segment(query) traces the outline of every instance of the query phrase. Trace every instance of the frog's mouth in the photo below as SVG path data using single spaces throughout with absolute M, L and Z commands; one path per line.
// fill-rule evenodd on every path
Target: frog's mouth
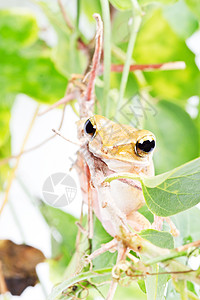
M 93 154 L 92 152 L 88 151 L 90 153 L 88 153 L 92 162 L 95 173 L 99 172 L 99 171 L 103 173 L 104 177 L 106 177 L 110 175 L 118 173 L 119 171 L 121 172 L 130 171 L 130 167 L 129 169 L 125 168 L 125 169 L 120 168 L 119 170 L 116 168 L 110 168 L 109 162 L 107 160 L 107 162 L 99 157 Z M 135 188 L 139 190 L 143 190 L 142 189 L 140 182 L 132 179 L 127 179 L 123 178 L 125 179 L 116 179 Z M 137 175 L 141 170 L 141 168 L 140 167 L 137 171 L 136 169 L 134 170 L 132 169 L 131 171 Z
M 89 150 L 94 156 L 99 158 L 100 159 L 104 162 L 105 162 L 109 169 L 115 172 L 133 172 L 139 169 L 137 168 L 142 169 L 150 165 L 152 160 L 152 154 L 149 155 L 145 157 L 141 157 L 135 156 L 137 155 L 132 153 L 134 152 L 114 152 L 112 153 L 108 151 L 106 151 L 102 149 L 94 149 L 90 144 L 89 146 Z

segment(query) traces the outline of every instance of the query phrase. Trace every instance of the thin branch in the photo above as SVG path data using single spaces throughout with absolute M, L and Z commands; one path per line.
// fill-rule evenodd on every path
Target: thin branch
M 77 0 L 77 9 L 76 24 L 76 28 L 78 32 L 79 30 L 79 26 L 80 12 L 81 7 L 80 0 Z
M 104 73 L 103 77 L 104 81 L 103 96 L 103 114 L 104 116 L 108 116 L 109 108 L 108 95 L 110 88 L 110 80 L 111 60 L 111 26 L 110 15 L 109 2 L 106 0 L 100 0 L 101 4 L 102 11 L 104 24 Z
M 80 146 L 81 144 L 77 142 L 67 139 L 66 137 L 61 134 L 61 132 L 55 129 L 52 129 L 53 132 L 57 135 L 61 137 L 65 140 L 77 146 Z
M 130 71 L 135 71 L 139 70 L 144 71 L 149 71 L 162 70 L 160 71 L 167 70 L 180 70 L 185 69 L 186 65 L 185 62 L 181 61 L 174 61 L 176 62 L 171 62 L 156 64 L 138 64 L 130 65 L 129 70 Z M 124 68 L 124 65 L 120 64 L 118 65 L 112 64 L 111 67 L 111 72 L 119 72 L 119 73 L 123 72 Z M 102 72 L 104 68 L 102 65 Z
M 83 104 L 82 102 L 80 107 L 81 117 L 88 115 L 89 110 L 91 114 L 92 111 L 93 112 L 94 101 L 95 97 L 94 93 L 95 85 L 95 79 L 99 69 L 101 55 L 102 49 L 102 40 L 103 24 L 101 18 L 99 14 L 95 14 L 92 16 L 96 19 L 97 25 L 96 38 L 96 42 L 95 51 L 93 57 L 91 70 L 89 75 L 89 79 L 86 91 L 84 95 Z M 89 103 L 89 108 L 88 106 Z
M 63 104 L 66 104 L 72 100 L 74 100 L 77 96 L 77 92 L 73 92 L 69 94 L 67 94 L 61 99 L 55 103 L 53 104 L 44 111 L 38 114 L 38 116 L 41 116 L 54 109 Z
M 182 252 L 188 250 L 190 248 L 195 247 L 197 247 L 195 248 L 200 247 L 200 240 L 193 242 L 179 247 L 175 249 L 175 251 L 180 252 Z
M 48 142 L 56 136 L 58 135 L 56 134 L 53 135 L 44 140 L 38 144 L 30 148 L 23 151 L 23 152 L 16 155 L 13 155 L 9 157 L 5 158 L 1 160 L 0 161 L 0 166 L 1 166 L 7 163 L 12 159 L 16 159 L 21 155 L 23 155 L 35 150 L 39 148 Z M 63 108 L 61 121 L 59 126 L 58 129 L 59 130 L 61 130 L 64 120 L 66 105 L 66 103 L 65 103 Z
M 62 14 L 65 22 L 68 28 L 72 31 L 74 30 L 73 24 L 72 26 L 70 19 L 68 18 L 70 17 L 68 17 L 63 4 L 61 0 L 58 0 L 58 4 L 60 8 Z
M 39 111 L 39 105 L 38 105 L 33 116 L 32 120 L 30 124 L 27 132 L 22 145 L 19 156 L 18 157 L 14 168 L 12 169 L 9 177 L 8 180 L 7 189 L 6 187 L 5 196 L 2 205 L 0 209 L 0 216 L 8 200 L 8 198 L 11 186 L 13 181 L 15 177 L 16 171 L 19 165 L 20 159 L 23 152 L 26 144 L 30 135 L 32 129 L 37 116 Z

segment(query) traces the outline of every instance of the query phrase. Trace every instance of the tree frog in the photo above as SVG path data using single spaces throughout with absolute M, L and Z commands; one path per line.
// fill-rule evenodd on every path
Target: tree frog
M 89 118 L 85 118 L 78 121 L 79 136 L 82 140 L 83 144 L 81 152 L 89 167 L 91 178 L 91 182 L 93 187 L 91 196 L 95 213 L 102 223 L 107 232 L 114 236 L 118 234 L 120 224 L 119 220 L 127 225 L 132 227 L 135 231 L 150 228 L 151 225 L 147 219 L 136 210 L 145 204 L 141 186 L 138 181 L 131 181 L 122 179 L 113 181 L 108 185 L 103 184 L 104 177 L 110 174 L 120 172 L 130 172 L 137 175 L 154 176 L 154 167 L 152 157 L 156 142 L 155 136 L 149 130 L 140 130 L 127 125 L 122 125 L 114 122 L 100 115 L 94 115 Z

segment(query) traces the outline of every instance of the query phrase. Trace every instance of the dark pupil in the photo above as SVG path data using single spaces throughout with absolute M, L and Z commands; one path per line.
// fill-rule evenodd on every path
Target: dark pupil
M 86 133 L 93 136 L 95 134 L 96 130 L 96 128 L 94 128 L 90 120 L 87 120 L 85 124 L 85 127 L 84 128 Z
M 147 141 L 142 142 L 144 143 L 138 143 L 137 146 L 139 149 L 143 151 L 148 153 L 148 152 L 152 151 L 155 147 L 155 142 L 153 139 L 152 141 L 147 140 Z

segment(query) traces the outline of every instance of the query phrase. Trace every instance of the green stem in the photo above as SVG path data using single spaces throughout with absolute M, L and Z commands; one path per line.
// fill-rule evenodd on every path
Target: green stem
M 181 286 L 182 284 L 180 291 L 181 300 L 188 300 L 187 287 L 187 281 L 185 280 L 181 280 Z
M 111 29 L 110 18 L 109 1 L 105 0 L 100 0 L 101 4 L 104 26 L 104 75 L 103 73 L 104 81 L 103 100 L 102 108 L 103 114 L 104 116 L 108 116 L 109 110 L 109 105 L 108 97 L 110 86 L 110 79 L 111 59 Z
M 176 290 L 178 290 L 176 291 L 180 293 L 181 300 L 188 300 L 188 294 L 187 285 L 187 281 L 185 280 L 179 280 L 177 281 L 173 280 L 173 284 L 174 284 Z
M 187 254 L 187 252 L 185 251 L 181 251 L 183 252 L 172 252 L 168 254 L 155 257 L 155 258 L 145 261 L 145 264 L 149 265 L 157 263 L 166 261 L 172 259 L 176 258 L 177 257 L 186 256 Z
M 120 87 L 118 105 L 117 103 L 117 107 L 116 116 L 119 112 L 119 110 L 122 105 L 122 103 L 126 87 L 128 78 L 129 70 L 131 62 L 132 56 L 133 51 L 137 35 L 142 21 L 140 8 L 136 0 L 130 0 L 132 1 L 133 13 L 133 18 L 131 30 L 131 34 L 130 38 L 126 55 L 126 59 L 123 71 L 122 76 Z
M 81 0 L 77 0 L 77 9 L 76 24 L 76 28 L 78 32 L 79 30 L 79 26 L 80 12 Z
M 98 277 L 100 276 L 111 275 L 112 268 L 107 268 L 103 269 L 92 271 L 85 272 L 76 276 L 70 278 L 66 280 L 59 285 L 54 287 L 53 291 L 52 292 L 49 296 L 47 300 L 53 300 L 57 298 L 62 292 L 71 286 L 81 281 L 86 280 L 92 278 Z

